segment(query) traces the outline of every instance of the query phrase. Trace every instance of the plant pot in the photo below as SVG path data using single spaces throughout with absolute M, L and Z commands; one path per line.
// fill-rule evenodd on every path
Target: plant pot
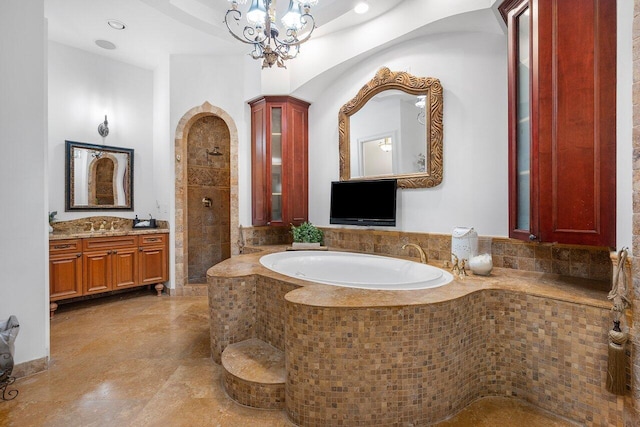
M 297 249 L 316 249 L 320 247 L 320 243 L 319 242 L 315 243 L 301 242 L 296 242 L 292 243 L 292 248 Z

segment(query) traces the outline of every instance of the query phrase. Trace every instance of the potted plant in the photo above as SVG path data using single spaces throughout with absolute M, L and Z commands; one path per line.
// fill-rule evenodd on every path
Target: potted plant
M 305 222 L 298 226 L 291 226 L 291 229 L 293 237 L 293 248 L 298 249 L 308 249 L 319 248 L 323 239 L 323 232 L 311 223 L 309 222 Z
M 49 233 L 52 233 L 54 230 L 52 226 L 52 224 L 55 220 L 55 216 L 57 215 L 57 211 L 52 211 L 54 212 L 49 212 Z

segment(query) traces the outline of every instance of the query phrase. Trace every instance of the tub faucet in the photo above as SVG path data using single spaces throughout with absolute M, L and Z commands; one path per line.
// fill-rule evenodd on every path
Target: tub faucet
M 418 245 L 416 244 L 410 243 L 402 246 L 403 250 L 408 247 L 413 247 L 419 251 L 421 263 L 427 264 L 428 261 L 427 256 L 423 249 Z
M 453 266 L 451 270 L 453 274 L 461 278 L 467 276 L 466 269 L 466 259 L 459 260 L 459 259 L 456 255 L 452 253 L 452 257 L 454 261 L 454 262 Z

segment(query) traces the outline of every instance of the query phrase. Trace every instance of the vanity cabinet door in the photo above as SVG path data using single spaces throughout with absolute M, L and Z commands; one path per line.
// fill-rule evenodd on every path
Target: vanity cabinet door
M 257 226 L 268 225 L 281 226 L 298 225 L 308 219 L 308 103 L 286 96 L 269 96 L 250 101 L 252 122 L 252 225 Z
M 112 272 L 112 265 L 111 250 L 100 250 L 102 251 L 85 252 L 83 256 L 84 272 L 83 277 L 84 295 L 93 294 L 112 290 L 113 287 L 111 282 Z
M 146 235 L 140 237 L 139 258 L 139 284 L 155 284 L 164 282 L 168 280 L 168 263 L 167 234 L 158 234 L 156 235 Z
M 50 301 L 54 301 L 67 298 L 70 298 L 82 295 L 82 252 L 70 252 L 56 253 L 55 250 L 50 250 L 49 266 L 50 280 Z
M 113 289 L 118 289 L 135 286 L 139 284 L 137 279 L 138 263 L 137 248 L 132 247 L 130 248 L 121 248 L 113 251 L 111 255 L 112 257 L 112 283 Z
M 102 237 L 85 239 L 83 246 L 85 251 L 83 255 L 84 271 L 84 290 L 85 294 L 104 292 L 139 285 L 138 278 L 138 236 L 118 236 L 116 237 Z
M 509 48 L 509 149 L 510 237 L 535 241 L 615 247 L 616 183 L 616 2 L 608 0 L 506 0 L 499 8 L 507 20 Z

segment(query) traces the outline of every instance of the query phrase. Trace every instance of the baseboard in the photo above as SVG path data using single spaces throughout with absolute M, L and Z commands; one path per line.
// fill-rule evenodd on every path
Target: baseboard
M 12 376 L 16 378 L 20 378 L 28 376 L 40 372 L 47 370 L 49 361 L 48 357 L 44 357 L 42 358 L 33 360 L 15 365 L 12 372 Z

